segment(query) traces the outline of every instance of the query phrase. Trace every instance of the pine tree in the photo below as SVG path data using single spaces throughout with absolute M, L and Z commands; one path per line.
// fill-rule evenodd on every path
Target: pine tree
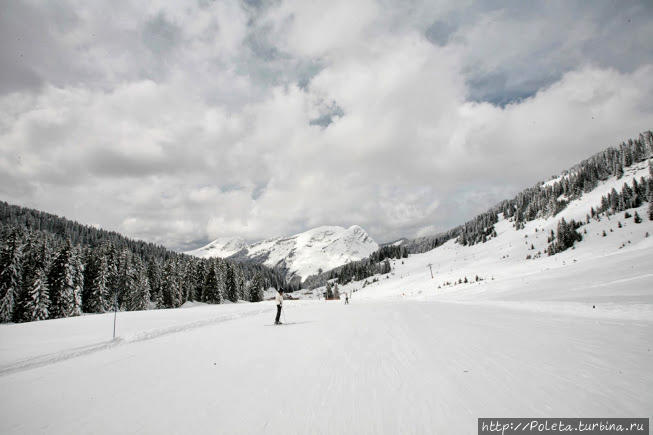
M 150 259 L 148 263 L 147 273 L 148 279 L 150 286 L 150 301 L 160 307 L 162 297 L 161 292 L 161 270 L 158 263 L 155 259 Z
M 264 286 L 262 277 L 260 272 L 256 272 L 252 281 L 250 285 L 250 302 L 258 302 L 262 301 L 264 297 L 263 292 L 263 286 Z
M 234 303 L 238 301 L 238 289 L 235 271 L 232 265 L 227 264 L 225 280 L 226 294 L 227 299 Z
M 234 263 L 234 275 L 238 292 L 238 298 L 241 300 L 248 300 L 246 279 L 245 278 L 244 273 L 241 267 L 237 267 Z
M 48 319 L 50 302 L 46 279 L 46 275 L 45 270 L 41 268 L 36 273 L 32 281 L 31 282 L 27 300 L 24 306 L 23 315 L 23 321 L 35 321 Z
M 24 310 L 28 302 L 30 289 L 35 279 L 35 275 L 39 272 L 39 248 L 37 240 L 34 234 L 29 234 L 26 239 L 22 249 L 22 262 L 21 266 L 22 272 L 19 289 L 15 294 L 13 317 L 13 322 L 20 322 L 27 321 Z
M 204 282 L 202 291 L 203 301 L 209 303 L 214 304 L 218 304 L 222 303 L 222 294 L 220 290 L 218 281 L 218 277 L 215 266 L 211 264 L 208 269 Z
M 195 266 L 195 271 L 194 276 L 195 280 L 193 284 L 194 286 L 193 294 L 195 299 L 193 300 L 203 301 L 203 289 L 204 283 L 206 276 L 206 268 L 205 261 L 199 261 Z
M 121 281 L 120 258 L 113 244 L 109 243 L 105 248 L 105 255 L 107 263 L 107 291 L 106 306 L 108 310 L 118 309 L 120 305 Z
M 162 279 L 162 294 L 163 306 L 169 308 L 178 308 L 181 304 L 181 293 L 178 282 L 175 261 L 174 259 L 168 259 L 165 264 Z
M 21 243 L 18 232 L 19 231 L 15 230 L 10 233 L 0 253 L 0 322 L 9 322 L 13 320 L 15 300 L 16 294 L 20 291 L 21 267 Z
M 83 277 L 83 269 L 79 260 L 76 251 L 68 240 L 59 251 L 52 264 L 48 276 L 48 281 L 50 289 L 50 317 L 57 318 L 75 316 L 81 314 L 81 288 Z
M 85 289 L 83 301 L 83 311 L 91 313 L 101 313 L 111 309 L 111 300 L 109 288 L 109 269 L 108 260 L 105 254 L 101 251 L 92 254 L 88 266 L 92 271 L 87 274 L 89 281 L 85 283 Z
M 139 258 L 134 258 L 127 272 L 126 303 L 126 309 L 130 311 L 144 310 L 148 309 L 150 302 L 150 289 L 146 271 L 142 263 Z

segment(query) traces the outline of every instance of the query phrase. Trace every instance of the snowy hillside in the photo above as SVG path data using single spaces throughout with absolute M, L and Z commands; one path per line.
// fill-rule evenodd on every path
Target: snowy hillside
M 341 286 L 339 290 L 352 293 L 351 301 L 285 300 L 281 327 L 272 325 L 275 309 L 273 302 L 210 305 L 190 302 L 180 309 L 118 312 L 117 339 L 112 341 L 113 315 L 109 313 L 0 326 L 0 433 L 139 433 L 249 433 L 317 434 L 476 433 L 478 416 L 650 416 L 653 408 L 653 221 L 648 218 L 647 204 L 608 216 L 605 212 L 587 221 L 586 215 L 601 202 L 601 196 L 648 173 L 644 163 L 625 168 L 622 178 L 611 177 L 570 203 L 556 216 L 527 221 L 521 229 L 502 215 L 494 226 L 497 235 L 484 243 L 464 246 L 453 239 L 431 251 L 392 261 L 392 272 Z M 275 265 L 285 261 L 298 273 L 310 273 L 316 262 L 343 261 L 343 252 L 363 257 L 376 246 L 360 228 L 323 227 L 285 239 L 276 239 L 247 247 L 248 254 Z M 551 256 L 545 254 L 550 233 L 562 218 L 584 222 L 578 229 L 584 238 L 573 247 Z M 306 297 L 321 294 L 323 288 L 295 293 Z M 635 213 L 644 218 L 636 224 Z
M 588 308 L 617 316 L 653 318 L 653 221 L 648 219 L 648 203 L 610 216 L 604 214 L 586 221 L 592 207 L 598 208 L 602 197 L 614 189 L 619 191 L 624 184 L 649 177 L 648 162 L 642 162 L 625 169 L 622 178 L 611 177 L 602 182 L 593 190 L 572 201 L 556 216 L 527 221 L 523 229 L 516 230 L 512 221 L 501 217 L 494 227 L 498 235 L 486 242 L 464 247 L 454 239 L 435 249 L 422 254 L 415 254 L 406 259 L 393 261 L 393 270 L 390 274 L 353 282 L 341 287 L 341 291 L 355 292 L 355 298 L 378 299 L 393 298 L 431 300 L 463 300 L 467 301 L 496 300 L 519 302 L 538 300 L 537 309 L 577 309 L 586 313 Z M 558 223 L 562 218 L 584 223 L 576 230 L 584 237 L 569 250 L 550 256 L 546 254 L 550 232 L 556 232 Z M 318 288 L 310 294 L 321 294 L 325 288 Z M 644 218 L 640 223 L 635 223 L 635 214 Z M 431 279 L 430 267 L 435 275 Z
M 251 261 L 271 267 L 280 268 L 288 272 L 288 277 L 297 276 L 304 278 L 317 273 L 320 269 L 327 270 L 367 257 L 378 249 L 378 245 L 361 227 L 354 225 L 347 229 L 339 226 L 322 226 L 293 236 L 270 239 L 248 245 L 237 239 L 219 239 L 204 247 L 187 253 L 205 258 L 217 256 L 227 256 L 234 255 L 233 259 L 241 261 Z
M 526 262 L 527 241 L 541 248 L 549 221 L 516 232 L 505 219 L 497 225 L 498 237 L 484 244 L 465 247 L 451 242 L 430 252 L 395 261 L 394 271 L 362 289 L 360 281 L 344 287 L 357 290 L 348 306 L 339 301 L 285 301 L 284 326 L 272 326 L 275 310 L 272 302 L 192 306 L 188 308 L 118 313 L 118 339 L 111 342 L 112 313 L 0 326 L 0 367 L 1 433 L 100 433 L 362 434 L 476 433 L 477 418 L 490 415 L 522 417 L 563 415 L 590 416 L 651 417 L 653 403 L 653 238 L 644 235 L 653 232 L 653 221 L 632 224 L 617 216 L 587 225 L 587 237 L 576 249 Z M 465 277 L 474 282 L 452 286 L 442 284 Z M 433 264 L 435 278 L 431 279 L 428 264 Z M 608 237 L 599 236 L 601 229 L 608 229 Z
M 218 257 L 225 258 L 235 254 L 243 249 L 247 247 L 247 243 L 241 238 L 236 238 L 222 237 L 224 238 L 219 238 L 208 244 L 198 249 L 186 252 L 186 254 L 202 258 L 209 258 Z

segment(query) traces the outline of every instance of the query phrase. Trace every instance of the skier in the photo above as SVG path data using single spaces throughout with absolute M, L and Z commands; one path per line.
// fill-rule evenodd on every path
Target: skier
M 349 293 L 346 292 L 345 295 L 345 304 L 349 304 Z
M 275 297 L 275 300 L 277 308 L 277 312 L 275 320 L 275 324 L 279 325 L 281 324 L 280 319 L 282 307 L 283 299 L 283 289 L 279 289 Z

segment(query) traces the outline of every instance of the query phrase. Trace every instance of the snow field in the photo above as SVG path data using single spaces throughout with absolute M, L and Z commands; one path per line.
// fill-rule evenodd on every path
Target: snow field
M 319 434 L 474 433 L 478 416 L 522 416 L 589 415 L 636 416 L 650 415 L 653 393 L 652 323 L 590 319 L 562 314 L 534 313 L 494 306 L 410 301 L 362 301 L 346 305 L 322 301 L 288 303 L 287 326 L 270 326 L 274 313 L 272 304 L 263 304 L 269 311 L 122 345 L 70 359 L 0 375 L 2 408 L 1 433 L 142 433 Z M 247 311 L 248 304 L 219 307 Z M 70 318 L 68 322 L 83 324 L 88 318 Z M 200 306 L 186 311 L 201 313 Z
M 646 218 L 646 205 L 636 210 L 644 220 L 639 225 L 619 214 L 591 221 L 579 229 L 584 239 L 573 248 L 550 257 L 546 255 L 547 238 L 562 217 L 584 222 L 591 206 L 599 205 L 600 196 L 647 171 L 644 166 L 628 170 L 621 180 L 608 180 L 554 217 L 529 222 L 519 232 L 504 218 L 495 225 L 498 236 L 483 244 L 460 246 L 452 240 L 432 251 L 393 262 L 393 271 L 363 288 L 360 281 L 339 288 L 353 293 L 352 302 L 311 300 L 285 301 L 287 326 L 272 326 L 275 310 L 272 302 L 190 306 L 182 309 L 118 313 L 118 341 L 111 342 L 113 313 L 0 326 L 0 434 L 132 433 L 327 434 L 475 434 L 477 417 L 536 417 L 573 416 L 653 417 L 653 223 Z M 467 277 L 468 284 L 446 285 Z

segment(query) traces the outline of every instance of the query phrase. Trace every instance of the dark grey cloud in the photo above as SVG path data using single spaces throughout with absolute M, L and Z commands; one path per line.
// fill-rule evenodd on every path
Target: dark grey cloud
M 309 125 L 315 125 L 323 127 L 326 127 L 331 124 L 334 120 L 334 118 L 342 118 L 345 114 L 344 110 L 335 102 L 333 102 L 324 108 L 322 113 L 317 117 L 309 121 Z
M 149 20 L 145 23 L 142 38 L 145 45 L 151 50 L 158 55 L 164 55 L 173 51 L 180 41 L 181 33 L 180 29 L 175 25 L 167 20 L 163 14 L 160 13 L 155 17 Z
M 457 27 L 454 23 L 450 21 L 446 21 L 436 20 L 426 29 L 425 34 L 428 40 L 438 45 L 443 46 L 447 45 L 451 36 L 453 35 Z

